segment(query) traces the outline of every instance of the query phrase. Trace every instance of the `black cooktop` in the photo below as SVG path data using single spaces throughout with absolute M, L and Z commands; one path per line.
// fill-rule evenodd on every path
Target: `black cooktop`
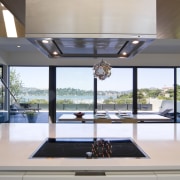
M 48 138 L 32 156 L 32 158 L 61 158 L 59 157 L 68 158 L 106 158 L 125 157 L 129 157 L 138 158 L 147 157 L 147 155 L 130 139 L 103 139 L 105 138 L 99 139 L 64 139 L 52 138 Z

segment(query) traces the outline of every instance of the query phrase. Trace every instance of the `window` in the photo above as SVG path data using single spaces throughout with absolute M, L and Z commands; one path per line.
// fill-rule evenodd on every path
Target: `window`
M 48 72 L 49 72 L 47 67 L 10 67 L 10 89 L 17 101 L 17 103 L 15 103 L 11 99 L 10 106 L 10 122 L 30 122 L 29 114 L 33 114 L 35 119 L 31 122 L 36 122 L 41 123 L 48 122 L 48 83 L 49 85 Z
M 7 108 L 6 103 L 7 105 L 6 100 L 7 100 L 6 95 L 6 89 L 4 83 L 3 85 L 3 80 L 1 80 L 0 83 L 0 108 L 1 112 L 0 119 L 0 123 L 8 122 L 8 112 L 6 106 Z M 0 78 L 3 78 L 2 71 L 3 67 L 2 69 L 2 66 L 0 66 Z
M 176 101 L 177 105 L 177 117 L 176 122 L 180 122 L 180 77 L 179 79 L 180 75 L 180 68 L 177 68 L 177 90 L 176 88 L 177 92 L 177 103 Z
M 93 89 L 93 82 L 94 80 L 92 68 L 84 68 L 86 67 L 81 68 L 77 68 L 65 67 L 62 68 L 58 67 L 56 73 L 57 71 L 56 86 L 56 108 L 59 113 L 63 111 L 64 112 L 82 111 L 91 112 L 93 111 L 93 94 L 94 96 Z
M 4 98 L 5 93 L 4 92 L 5 88 L 4 90 L 4 86 L 1 80 L 0 85 L 0 109 L 3 110 L 4 108 L 4 104 L 5 98 L 4 100 L 5 96 Z M 0 78 L 2 78 L 2 68 L 0 65 Z M 1 119 L 0 121 L 1 123 Z M 2 120 L 2 122 L 3 122 L 3 121 Z
M 141 111 L 145 111 L 145 112 L 149 111 L 159 113 L 164 111 L 168 109 L 172 109 L 168 113 L 163 115 L 170 115 L 171 112 L 173 112 L 174 106 L 174 86 L 173 88 L 174 80 L 174 69 L 172 68 L 138 68 L 138 91 L 137 95 L 138 101 L 138 108 L 139 112 Z
M 132 68 L 112 68 L 111 71 L 111 75 L 110 77 L 105 79 L 106 80 L 97 80 L 97 98 L 98 110 L 118 111 L 131 111 L 132 109 L 132 83 L 133 79 L 132 72 Z

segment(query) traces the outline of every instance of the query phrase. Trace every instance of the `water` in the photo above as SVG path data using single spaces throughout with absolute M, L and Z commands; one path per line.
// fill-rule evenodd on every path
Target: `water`
M 93 101 L 94 97 L 92 96 L 78 96 L 72 95 L 68 95 L 66 96 L 57 96 L 57 100 L 72 100 L 73 102 L 78 104 L 79 103 L 93 103 Z M 25 95 L 27 96 L 23 96 L 21 99 L 21 101 L 27 102 L 35 99 L 44 100 L 49 101 L 48 96 L 44 95 L 37 95 L 39 96 L 33 95 Z M 110 97 L 115 99 L 116 98 L 115 94 L 114 96 L 110 95 L 98 95 L 98 103 L 104 103 L 102 102 L 106 99 L 109 99 Z

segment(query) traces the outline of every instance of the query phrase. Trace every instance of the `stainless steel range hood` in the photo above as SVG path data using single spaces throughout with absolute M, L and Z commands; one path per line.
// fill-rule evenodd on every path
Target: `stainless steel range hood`
M 132 57 L 143 50 L 146 47 L 156 38 L 156 0 L 111 0 L 52 0 L 54 1 L 46 0 L 26 0 L 26 37 L 42 52 L 50 58 L 57 57 L 123 57 L 127 58 Z

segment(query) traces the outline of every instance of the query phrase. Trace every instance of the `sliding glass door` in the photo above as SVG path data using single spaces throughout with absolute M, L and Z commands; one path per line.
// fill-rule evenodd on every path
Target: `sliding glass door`
M 111 75 L 110 77 L 105 79 L 106 80 L 101 80 L 97 79 L 97 99 L 98 109 L 96 110 L 109 111 L 132 111 L 132 83 L 133 81 L 132 68 L 112 68 L 111 71 Z
M 10 90 L 14 97 L 10 96 L 10 122 L 21 123 L 27 122 L 27 123 L 31 122 L 36 123 L 47 123 L 48 121 L 48 116 L 49 108 L 48 110 L 49 100 L 48 98 L 49 90 L 48 86 L 49 82 L 49 71 L 48 67 L 18 67 L 12 66 L 14 67 L 10 67 Z
M 178 122 L 179 124 L 180 120 L 180 77 L 179 79 L 180 75 L 180 68 L 177 68 L 177 78 L 176 76 L 177 82 L 177 90 L 176 88 L 177 95 L 176 93 L 177 99 L 177 103 L 176 101 L 177 105 L 176 103 L 177 107 L 176 122 Z
M 82 111 L 91 112 L 93 111 L 93 98 L 94 94 L 93 89 L 93 80 L 94 80 L 92 68 L 88 68 L 84 67 L 81 68 L 77 67 L 71 68 L 73 67 L 58 67 L 56 70 L 56 105 L 57 119 L 61 113 L 76 112 Z
M 162 116 L 167 116 L 173 118 L 174 114 L 174 85 L 173 87 L 174 81 L 174 69 L 172 68 L 138 68 L 138 91 L 137 95 L 138 105 L 138 112 L 146 112 L 148 111 L 158 113 L 164 115 Z
M 133 108 L 133 97 L 133 81 L 136 80 L 133 76 L 133 67 L 129 68 L 113 67 L 111 70 L 111 76 L 102 81 L 97 78 L 97 88 L 95 83 L 92 67 L 57 67 L 56 70 L 56 121 L 60 115 L 64 113 L 81 112 L 92 113 L 94 109 L 94 99 L 94 95 L 97 89 L 97 111 L 113 111 L 111 112 L 123 111 L 132 112 Z M 21 107 L 14 106 L 14 101 L 10 99 L 11 106 L 10 109 L 11 117 L 10 122 L 27 122 L 27 115 L 22 114 L 20 109 L 35 109 L 47 113 L 42 118 L 39 112 L 39 119 L 35 122 L 48 122 L 48 104 L 49 96 L 48 84 L 49 82 L 48 75 L 49 67 L 10 67 L 10 89 L 17 100 Z M 167 117 L 174 118 L 174 68 L 145 68 L 137 67 L 137 103 L 138 113 L 157 113 Z M 177 120 L 179 123 L 180 115 L 180 78 L 178 78 L 180 74 L 180 68 L 177 68 Z M 18 120 L 14 117 L 21 117 Z M 29 105 L 32 107 L 25 107 Z

